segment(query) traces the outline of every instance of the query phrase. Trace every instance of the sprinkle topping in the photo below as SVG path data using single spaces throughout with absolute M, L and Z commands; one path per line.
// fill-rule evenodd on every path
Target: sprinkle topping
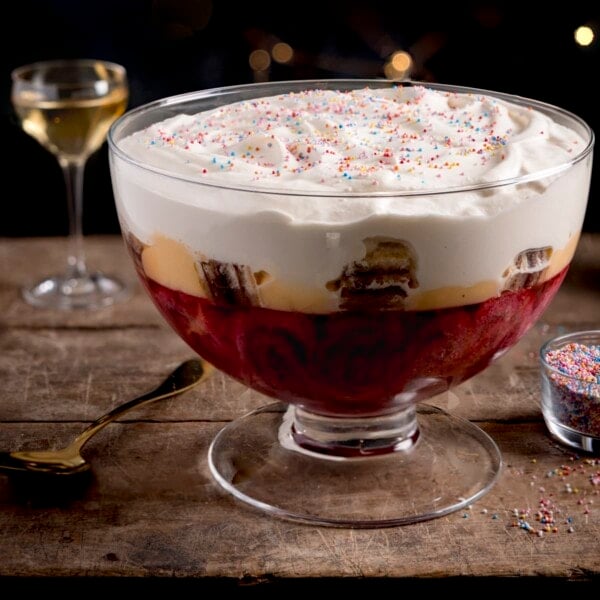
M 344 91 L 312 90 L 238 102 L 195 115 L 180 115 L 152 126 L 124 141 L 124 147 L 134 155 L 162 168 L 224 183 L 241 182 L 273 187 L 362 191 L 441 188 L 507 179 L 565 162 L 580 140 L 574 132 L 555 123 L 540 112 L 511 104 L 490 96 L 435 91 L 421 86 Z

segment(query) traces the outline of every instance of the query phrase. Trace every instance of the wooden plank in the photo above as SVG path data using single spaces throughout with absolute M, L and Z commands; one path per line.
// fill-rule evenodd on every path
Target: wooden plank
M 0 404 L 0 420 L 92 420 L 119 402 L 146 390 L 161 379 L 178 362 L 194 354 L 162 321 L 149 301 L 141 293 L 134 302 L 106 311 L 70 314 L 41 311 L 24 306 L 17 296 L 4 316 L 4 327 L 0 329 L 0 376 L 4 386 L 3 400 Z M 594 273 L 600 273 L 600 245 L 591 243 L 600 236 L 583 238 L 581 246 L 586 251 L 540 323 L 509 353 L 481 374 L 433 400 L 435 404 L 472 420 L 518 420 L 539 418 L 539 378 L 537 354 L 543 341 L 561 332 L 600 326 L 600 284 L 594 288 Z M 202 389 L 191 392 L 184 402 L 172 399 L 166 406 L 149 409 L 155 418 L 170 420 L 195 419 L 230 419 L 265 403 L 267 399 L 218 373 Z M 91 240 L 91 246 L 101 255 L 100 248 L 106 245 L 109 255 L 125 253 L 119 239 L 110 237 Z M 0 250 L 9 248 L 13 257 L 21 247 L 24 255 L 32 254 L 31 246 L 20 241 L 0 244 Z M 6 299 L 6 292 L 0 292 L 0 306 Z M 28 315 L 36 316 L 31 323 Z
M 89 266 L 109 274 L 117 276 L 130 285 L 134 295 L 126 302 L 96 311 L 74 311 L 44 310 L 28 306 L 20 297 L 20 287 L 34 282 L 48 275 L 62 272 L 66 263 L 67 244 L 65 238 L 0 238 L 0 326 L 36 328 L 41 327 L 69 328 L 79 327 L 88 329 L 101 327 L 156 326 L 161 322 L 160 316 L 141 288 L 122 240 L 119 236 L 91 236 L 85 238 L 85 247 Z
M 297 524 L 262 515 L 224 495 L 211 480 L 206 463 L 207 446 L 221 425 L 216 423 L 113 424 L 93 441 L 87 453 L 94 466 L 95 478 L 88 486 L 61 496 L 55 482 L 49 492 L 16 486 L 0 475 L 0 575 L 43 576 L 154 576 L 247 578 L 251 580 L 308 577 L 418 577 L 539 575 L 584 578 L 600 574 L 600 486 L 592 486 L 588 475 L 600 469 L 579 459 L 570 461 L 570 454 L 549 439 L 541 424 L 504 425 L 487 423 L 484 428 L 498 441 L 506 461 L 501 479 L 492 491 L 469 510 L 416 525 L 377 530 L 338 530 Z M 23 447 L 40 438 L 65 440 L 78 429 L 73 425 L 7 424 L 0 426 L 0 446 L 19 441 Z M 536 510 L 542 497 L 554 502 L 559 531 L 540 538 L 513 526 L 513 508 Z M 576 470 L 566 478 L 546 475 L 565 463 Z M 578 492 L 567 494 L 564 482 L 570 482 Z M 538 528 L 533 515 L 527 519 Z
M 10 329 L 0 332 L 0 379 L 3 383 L 2 401 L 0 405 L 0 421 L 91 421 L 121 402 L 153 388 L 181 361 L 195 355 L 166 325 L 151 329 L 141 328 L 106 328 L 93 331 L 78 329 Z M 432 400 L 434 404 L 461 416 L 474 420 L 530 420 L 539 418 L 539 400 L 540 386 L 537 354 L 542 340 L 555 332 L 555 328 L 547 329 L 540 327 L 535 328 L 518 346 L 481 374 Z M 150 418 L 161 421 L 180 420 L 229 420 L 269 402 L 268 398 L 249 389 L 221 373 L 215 373 L 209 380 L 183 398 L 168 400 L 153 407 L 143 408 L 131 415 L 130 419 Z
M 90 236 L 85 238 L 85 245 L 90 264 L 107 273 L 113 273 L 132 285 L 135 291 L 134 296 L 128 302 L 95 312 L 79 311 L 68 313 L 61 311 L 46 311 L 27 306 L 19 297 L 19 289 L 25 284 L 61 269 L 64 264 L 67 246 L 64 238 L 0 239 L 0 325 L 7 327 L 81 327 L 88 328 L 156 325 L 162 321 L 156 310 L 141 289 L 121 238 L 117 236 Z M 551 325 L 591 323 L 599 324 L 598 298 L 600 294 L 600 235 L 583 234 L 569 274 L 560 293 L 544 317 Z
M 196 355 L 170 330 L 166 326 L 150 330 L 141 328 L 85 330 L 71 329 L 57 331 L 52 329 L 30 330 L 11 329 L 0 333 L 0 380 L 3 384 L 2 399 L 0 403 L 0 421 L 91 421 L 116 405 L 157 386 L 178 363 Z M 163 401 L 154 406 L 144 407 L 132 414 L 131 419 L 150 418 L 162 420 L 230 419 L 270 401 L 220 373 L 216 373 L 206 382 L 183 397 Z

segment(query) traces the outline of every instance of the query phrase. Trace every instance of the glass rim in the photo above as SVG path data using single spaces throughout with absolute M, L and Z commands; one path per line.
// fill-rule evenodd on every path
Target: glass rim
M 123 76 L 126 76 L 126 68 L 122 65 L 109 60 L 89 58 L 62 58 L 60 59 L 53 59 L 33 62 L 16 67 L 11 72 L 11 79 L 13 82 L 22 81 L 26 82 L 23 76 L 26 72 L 30 72 L 41 68 L 86 66 L 89 67 L 99 63 L 111 70 Z M 56 82 L 51 85 L 57 85 Z
M 597 338 L 597 343 L 600 344 L 600 329 L 595 330 L 582 330 L 556 336 L 546 341 L 541 347 L 539 351 L 539 358 L 543 367 L 549 371 L 565 379 L 580 382 L 584 382 L 590 385 L 598 385 L 600 389 L 600 383 L 588 382 L 577 377 L 563 373 L 561 370 L 554 367 L 547 362 L 545 356 L 551 350 L 550 346 L 556 345 L 556 349 L 558 349 L 567 343 L 575 341 L 583 337 L 593 337 Z
M 109 130 L 107 138 L 110 151 L 119 158 L 143 170 L 172 179 L 204 187 L 281 196 L 346 198 L 364 198 L 438 196 L 492 189 L 531 182 L 559 174 L 585 159 L 593 150 L 595 138 L 593 130 L 582 118 L 567 110 L 551 104 L 517 95 L 464 86 L 408 80 L 396 81 L 383 79 L 351 78 L 336 79 L 316 79 L 276 81 L 216 87 L 166 97 L 142 105 L 128 111 L 113 123 Z M 317 89 L 319 85 L 336 86 L 332 89 L 358 89 L 362 87 L 424 86 L 439 91 L 485 95 L 497 98 L 523 106 L 542 109 L 547 112 L 561 115 L 582 127 L 587 136 L 586 145 L 575 157 L 553 166 L 520 176 L 479 183 L 438 188 L 374 191 L 341 191 L 334 190 L 318 191 L 286 188 L 283 184 L 278 190 L 268 186 L 201 181 L 198 177 L 177 173 L 148 164 L 131 156 L 119 147 L 115 139 L 119 129 L 139 117 L 158 109 L 206 98 L 222 97 L 254 89 L 266 91 L 264 96 L 269 96 L 269 90 L 285 86 L 294 91 L 304 88 Z

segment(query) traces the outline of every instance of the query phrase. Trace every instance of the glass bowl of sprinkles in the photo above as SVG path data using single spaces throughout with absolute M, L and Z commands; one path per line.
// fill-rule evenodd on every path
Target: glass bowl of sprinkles
M 551 339 L 541 347 L 540 356 L 542 367 L 542 412 L 548 428 L 554 437 L 565 444 L 589 452 L 600 453 L 600 329 L 567 334 Z

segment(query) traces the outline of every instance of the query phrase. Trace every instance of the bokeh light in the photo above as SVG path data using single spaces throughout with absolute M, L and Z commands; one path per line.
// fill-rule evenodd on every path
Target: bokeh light
M 400 72 L 404 72 L 410 69 L 412 62 L 411 56 L 406 52 L 402 51 L 398 51 L 392 55 L 391 60 L 392 67 L 396 70 Z
M 154 20 L 159 26 L 164 37 L 173 40 L 181 39 L 190 37 L 207 26 L 211 18 L 213 8 L 212 4 L 212 0 L 154 0 L 151 5 Z
M 249 56 L 249 62 L 250 66 L 253 71 L 263 71 L 269 68 L 271 63 L 271 59 L 270 55 L 266 50 L 260 49 L 256 49 L 251 52 Z
M 293 49 L 289 44 L 282 42 L 278 42 L 272 47 L 271 53 L 273 60 L 278 63 L 283 64 L 289 63 L 293 58 L 294 53 Z
M 402 51 L 396 51 L 391 56 L 388 62 L 384 66 L 384 75 L 389 79 L 395 79 L 404 78 L 408 76 L 413 63 L 412 57 L 408 52 Z
M 580 26 L 575 30 L 574 34 L 575 42 L 581 46 L 589 46 L 594 40 L 595 36 L 594 32 L 592 28 L 588 26 Z

